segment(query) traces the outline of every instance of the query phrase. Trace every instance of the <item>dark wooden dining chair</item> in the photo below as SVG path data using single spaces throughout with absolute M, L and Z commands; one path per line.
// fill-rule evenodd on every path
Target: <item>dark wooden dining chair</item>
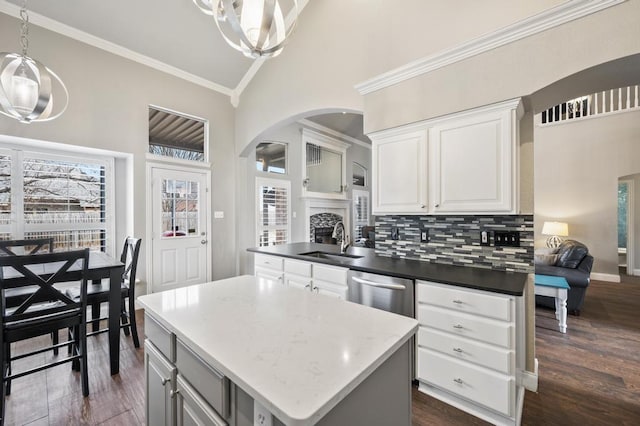
M 0 240 L 0 256 L 30 255 L 40 253 L 52 253 L 54 245 L 54 237 L 47 237 L 47 238 L 12 240 Z M 18 305 L 28 298 L 38 287 L 37 286 L 25 287 L 13 289 L 5 292 L 5 298 L 7 307 L 13 307 Z
M 141 242 L 140 238 L 126 237 L 120 259 L 125 266 L 124 273 L 121 282 L 121 323 L 120 327 L 124 329 L 125 336 L 131 335 L 135 347 L 139 348 L 140 346 L 135 315 L 135 285 L 137 266 Z M 109 318 L 100 316 L 101 303 L 108 303 L 110 286 L 109 280 L 106 279 L 101 281 L 90 283 L 87 290 L 87 305 L 91 307 L 91 319 L 87 321 L 92 325 L 91 329 L 88 333 L 89 336 L 107 332 L 108 328 L 100 329 L 100 322 Z M 79 298 L 79 288 L 71 288 L 65 291 L 70 298 Z
M 0 255 L 8 255 L 33 254 L 46 252 L 53 253 L 54 237 L 47 237 L 45 238 L 14 240 L 0 240 Z
M 48 237 L 44 238 L 29 239 L 13 240 L 0 240 L 0 256 L 28 255 L 42 253 L 52 253 L 54 249 L 54 237 Z M 6 307 L 12 307 L 18 306 L 23 302 L 40 287 L 36 286 L 25 286 L 20 288 L 8 289 L 5 294 Z M 51 334 L 53 344 L 57 344 L 59 339 L 57 332 Z M 56 347 L 53 354 L 58 355 L 58 349 Z
M 86 275 L 89 259 L 89 249 L 55 253 L 7 256 L 0 256 L 0 365 L 2 369 L 2 398 L 0 398 L 0 422 L 4 423 L 5 409 L 4 398 L 11 393 L 11 380 L 68 362 L 72 362 L 73 369 L 81 372 L 82 391 L 84 396 L 88 396 L 89 392 L 87 364 L 86 321 L 86 299 L 87 284 Z M 52 333 L 56 333 L 60 330 L 68 330 L 69 341 L 59 343 L 53 343 L 32 351 L 13 356 L 11 352 L 11 344 L 20 341 Z M 56 356 L 53 361 L 18 372 L 13 372 L 12 361 L 41 354 L 69 344 L 72 350 L 68 356 L 59 360 Z M 5 291 L 34 285 L 39 288 L 24 301 L 16 307 L 6 307 Z M 76 299 L 72 299 L 55 287 L 56 282 L 80 281 L 80 296 Z

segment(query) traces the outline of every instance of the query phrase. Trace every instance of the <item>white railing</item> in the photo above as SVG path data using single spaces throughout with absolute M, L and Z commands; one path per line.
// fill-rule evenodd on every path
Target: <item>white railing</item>
M 576 119 L 640 108 L 639 85 L 631 86 L 599 92 L 567 101 L 540 113 L 540 119 L 539 123 L 544 124 L 556 123 Z

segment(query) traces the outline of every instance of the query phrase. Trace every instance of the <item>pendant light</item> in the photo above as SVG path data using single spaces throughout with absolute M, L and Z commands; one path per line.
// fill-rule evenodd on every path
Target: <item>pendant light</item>
M 18 120 L 23 123 L 52 120 L 60 116 L 66 109 L 68 102 L 68 92 L 60 78 L 50 69 L 34 59 L 27 56 L 28 42 L 28 26 L 29 20 L 26 8 L 26 0 L 24 0 L 20 12 L 22 21 L 21 30 L 21 38 L 22 54 L 14 53 L 0 52 L 0 113 Z M 56 103 L 57 111 L 54 112 L 54 100 L 53 91 L 54 87 L 56 91 Z M 59 99 L 59 95 L 64 95 Z
M 249 58 L 267 58 L 277 56 L 282 50 L 286 40 L 293 30 L 297 21 L 298 9 L 297 0 L 192 0 L 205 13 L 214 16 L 217 25 L 224 39 L 235 49 L 240 51 Z

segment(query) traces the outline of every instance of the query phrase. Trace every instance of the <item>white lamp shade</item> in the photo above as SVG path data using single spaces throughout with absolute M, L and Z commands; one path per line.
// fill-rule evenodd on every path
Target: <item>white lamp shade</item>
M 544 222 L 542 230 L 542 235 L 559 236 L 565 237 L 569 235 L 568 232 L 568 224 L 561 222 Z

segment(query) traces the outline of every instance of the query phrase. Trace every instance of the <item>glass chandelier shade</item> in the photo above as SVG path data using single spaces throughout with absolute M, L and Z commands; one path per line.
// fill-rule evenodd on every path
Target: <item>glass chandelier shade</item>
M 200 10 L 204 13 L 208 15 L 213 15 L 213 6 L 212 2 L 215 0 L 193 0 L 193 1 Z
M 287 38 L 295 27 L 298 14 L 297 0 L 192 0 L 205 13 L 214 16 L 217 25 L 223 37 L 231 47 L 240 51 L 249 58 L 265 58 L 274 57 L 281 53 Z
M 23 123 L 29 123 L 37 121 L 48 121 L 59 117 L 65 110 L 68 103 L 68 92 L 63 82 L 53 71 L 39 62 L 27 56 L 28 38 L 28 17 L 26 13 L 26 5 L 24 3 L 21 11 L 22 23 L 21 43 L 23 48 L 22 54 L 14 53 L 0 52 L 0 113 L 7 116 L 18 120 Z M 58 110 L 54 111 L 54 90 L 56 94 L 56 105 Z

